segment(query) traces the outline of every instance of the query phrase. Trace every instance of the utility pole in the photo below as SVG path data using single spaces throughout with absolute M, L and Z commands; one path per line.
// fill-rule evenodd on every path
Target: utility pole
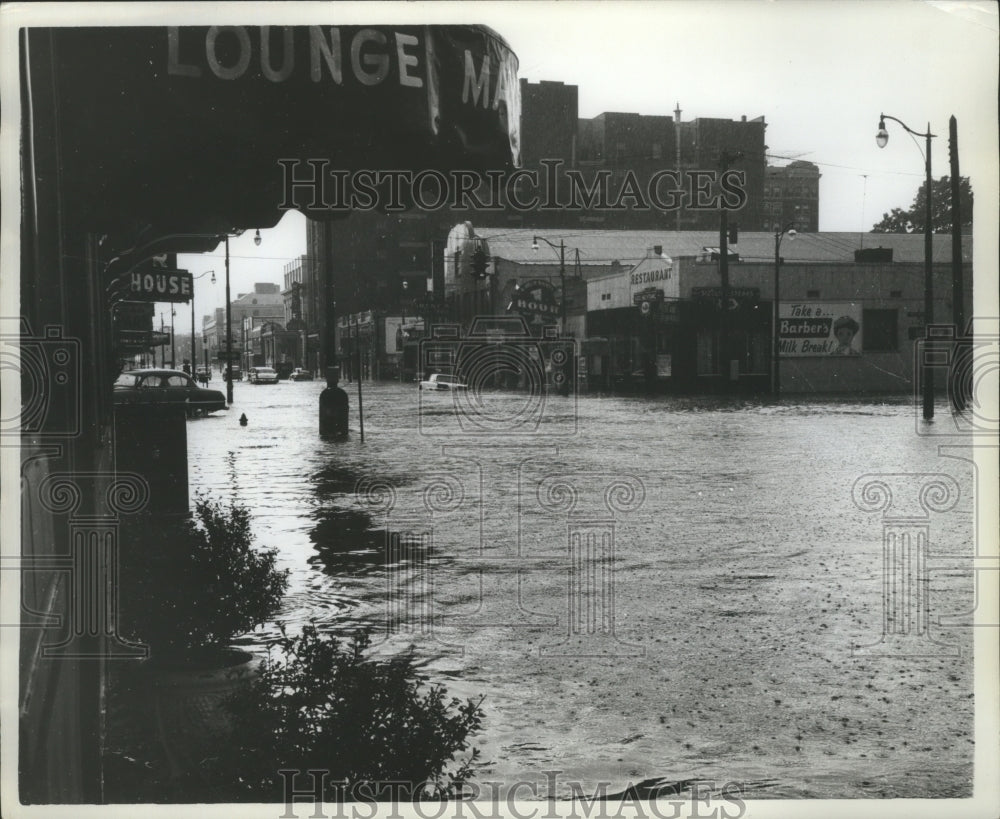
M 952 292 L 954 332 L 959 344 L 966 345 L 967 349 L 962 351 L 969 355 L 970 359 L 961 358 L 971 365 L 971 341 L 965 338 L 964 299 L 964 287 L 962 261 L 961 180 L 959 173 L 957 122 L 955 116 L 951 116 L 949 122 L 949 146 L 951 186 L 952 246 Z M 965 396 L 961 385 L 954 381 L 950 386 L 949 393 L 954 407 L 958 412 L 965 409 Z M 956 366 L 953 362 L 951 372 L 953 375 Z
M 728 220 L 728 211 L 722 206 L 720 214 L 719 267 L 721 291 L 721 316 L 719 354 L 722 375 L 724 380 L 728 380 L 730 364 L 729 351 L 729 297 L 728 242 L 729 227 Z M 743 156 L 741 152 L 731 156 L 727 151 L 723 151 L 720 156 L 720 171 L 724 173 L 729 167 L 730 162 Z
M 964 289 L 961 242 L 962 238 L 962 222 L 960 196 L 961 192 L 961 179 L 959 173 L 957 122 L 955 116 L 951 116 L 949 122 L 949 145 L 951 185 L 952 240 L 953 320 L 956 336 L 961 335 L 965 330 L 964 309 Z
M 560 267 L 561 297 L 560 301 L 561 319 L 560 335 L 564 336 L 567 335 L 566 323 L 567 319 L 567 301 L 565 271 L 565 247 L 564 240 L 560 238 Z
M 677 181 L 678 187 L 683 187 L 683 181 L 681 178 L 682 159 L 681 136 L 681 111 L 678 100 L 674 111 L 675 117 L 674 127 L 675 141 L 676 169 L 678 177 Z M 681 209 L 679 206 L 676 210 L 676 230 L 680 233 L 682 222 Z
M 230 281 L 230 257 L 229 236 L 227 232 L 225 239 L 225 298 L 226 306 L 225 310 L 226 326 L 226 387 L 227 403 L 232 406 L 233 400 L 232 359 L 232 323 Z
M 926 135 L 925 163 L 926 179 L 925 227 L 924 244 L 925 254 L 924 325 L 928 329 L 933 322 L 933 278 L 932 255 L 932 183 L 931 140 L 933 135 L 928 121 Z M 924 366 L 923 416 L 926 421 L 932 419 L 934 414 L 934 390 L 933 367 Z M 929 340 L 929 330 L 925 329 L 925 333 Z
M 324 352 L 327 368 L 337 366 L 336 315 L 335 294 L 333 276 L 333 262 L 332 231 L 329 223 L 323 225 L 324 247 L 324 264 L 325 270 L 324 287 L 325 321 L 327 332 L 324 347 Z

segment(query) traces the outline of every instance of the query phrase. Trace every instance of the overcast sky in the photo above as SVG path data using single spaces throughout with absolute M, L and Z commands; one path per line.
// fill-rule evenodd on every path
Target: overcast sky
M 976 197 L 977 241 L 983 224 L 997 222 L 997 4 L 990 2 L 903 0 L 721 0 L 717 2 L 666 0 L 659 2 L 472 3 L 391 3 L 151 4 L 92 4 L 93 13 L 116 23 L 228 23 L 473 22 L 489 25 L 505 38 L 519 58 L 521 78 L 558 81 L 578 85 L 580 117 L 612 111 L 670 115 L 678 102 L 685 121 L 700 117 L 765 117 L 768 152 L 776 156 L 797 156 L 820 167 L 820 230 L 865 231 L 892 207 L 908 207 L 923 179 L 923 140 L 913 141 L 896 123 L 889 123 L 890 143 L 880 151 L 874 140 L 880 111 L 899 118 L 915 130 L 937 133 L 932 154 L 934 177 L 948 174 L 948 118 L 958 117 L 961 172 L 971 178 Z M 248 234 L 232 243 L 233 294 L 251 289 L 253 281 L 279 281 L 284 263 L 305 251 L 305 219 L 290 213 L 277 228 L 262 231 L 264 242 L 255 248 Z M 213 293 L 206 276 L 195 289 L 202 306 L 222 305 L 221 283 Z M 213 257 L 183 259 L 194 273 L 223 268 L 221 252 Z M 87 6 L 79 3 L 68 10 L 80 16 Z

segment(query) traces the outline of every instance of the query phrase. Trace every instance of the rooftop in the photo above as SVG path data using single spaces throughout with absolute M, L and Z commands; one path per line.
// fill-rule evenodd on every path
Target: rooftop
M 665 255 L 675 258 L 701 256 L 705 247 L 719 247 L 719 231 L 630 231 L 614 230 L 475 228 L 475 235 L 488 240 L 490 255 L 523 264 L 558 264 L 560 240 L 565 243 L 566 265 L 576 266 L 578 249 L 580 265 L 608 265 L 615 261 L 632 266 L 645 257 L 649 248 L 660 244 Z M 781 256 L 787 262 L 853 262 L 855 249 L 893 248 L 893 263 L 921 263 L 924 258 L 924 237 L 922 233 L 906 234 L 881 234 L 850 232 L 800 232 L 792 239 L 786 235 L 781 244 Z M 774 232 L 741 232 L 738 242 L 730 245 L 730 251 L 738 253 L 742 261 L 774 261 Z M 933 236 L 933 262 L 944 263 L 951 262 L 951 236 L 946 233 Z M 972 236 L 962 236 L 962 257 L 964 262 L 972 262 Z M 556 249 L 539 240 L 537 252 L 531 249 L 534 236 L 549 240 Z

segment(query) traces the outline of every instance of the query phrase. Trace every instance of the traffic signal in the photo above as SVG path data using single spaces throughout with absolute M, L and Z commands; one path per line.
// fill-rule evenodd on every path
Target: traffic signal
M 471 267 L 473 275 L 479 278 L 484 278 L 487 274 L 487 270 L 488 258 L 486 252 L 480 247 L 473 252 L 471 259 Z

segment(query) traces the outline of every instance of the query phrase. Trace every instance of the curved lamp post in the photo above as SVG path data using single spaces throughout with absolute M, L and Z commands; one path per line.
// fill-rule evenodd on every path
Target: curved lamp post
M 782 239 L 786 234 L 791 241 L 798 234 L 794 227 L 794 223 L 790 223 L 775 233 L 774 278 L 773 323 L 772 391 L 777 396 L 780 392 L 780 335 L 779 331 L 780 319 L 779 305 L 780 301 L 780 293 L 779 272 L 781 261 L 779 253 Z
M 924 313 L 925 339 L 927 335 L 927 329 L 933 321 L 932 233 L 932 181 L 931 158 L 931 139 L 936 136 L 931 133 L 929 123 L 925 134 L 915 131 L 898 119 L 881 113 L 876 138 L 878 148 L 884 148 L 888 141 L 889 136 L 885 126 L 886 119 L 896 122 L 912 135 L 926 139 L 926 147 L 924 152 L 926 180 L 924 263 L 925 271 L 924 294 Z M 926 421 L 932 419 L 934 414 L 933 397 L 933 369 L 924 363 L 922 380 L 923 392 L 923 416 Z
M 565 244 L 561 238 L 558 246 L 544 237 L 534 236 L 532 244 L 532 250 L 536 252 L 539 248 L 538 242 L 541 240 L 560 253 L 560 270 L 559 272 L 561 285 L 560 304 L 560 313 L 561 325 L 560 330 L 562 335 L 566 335 L 566 302 L 565 279 Z
M 197 367 L 196 348 L 195 306 L 194 289 L 192 284 L 191 307 L 191 362 L 192 376 L 194 376 Z M 215 285 L 216 279 L 214 270 L 209 270 L 193 277 L 193 281 L 197 281 L 207 275 L 211 274 L 210 282 Z M 204 351 L 204 337 L 203 339 L 203 353 Z M 207 369 L 207 360 L 206 362 L 206 371 Z
M 226 328 L 226 388 L 227 402 L 230 406 L 233 402 L 232 363 L 231 307 L 230 284 L 230 257 L 229 242 L 230 234 L 225 234 L 225 270 Z M 253 240 L 255 245 L 259 246 L 262 240 L 259 229 L 257 229 Z

